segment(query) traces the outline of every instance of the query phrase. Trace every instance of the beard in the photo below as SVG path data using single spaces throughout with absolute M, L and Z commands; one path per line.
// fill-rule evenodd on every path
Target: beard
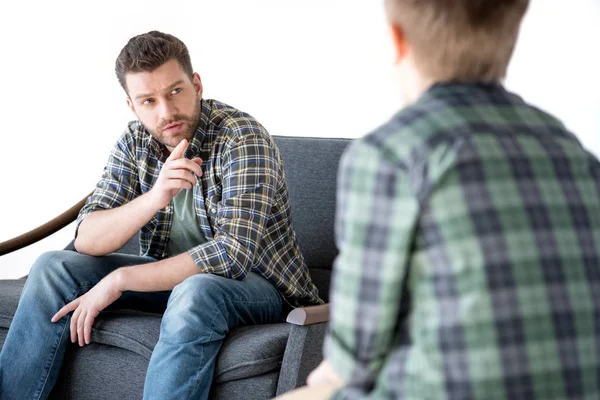
M 181 114 L 177 114 L 168 120 L 163 120 L 160 122 L 155 130 L 147 128 L 154 139 L 169 148 L 175 148 L 184 138 L 191 142 L 201 118 L 201 100 L 198 95 L 192 115 L 188 116 Z M 165 134 L 164 129 L 171 124 L 179 124 L 183 124 L 182 130 L 175 134 Z

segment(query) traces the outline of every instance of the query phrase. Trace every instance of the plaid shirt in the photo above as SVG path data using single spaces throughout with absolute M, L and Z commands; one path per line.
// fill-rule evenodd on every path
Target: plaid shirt
M 556 119 L 527 104 L 498 84 L 438 84 L 376 131 L 352 144 L 342 160 L 339 178 L 336 234 L 340 253 L 334 265 L 331 320 L 324 353 L 335 371 L 351 384 L 336 393 L 333 398 L 414 399 L 600 399 L 600 165 Z
M 255 271 L 268 279 L 293 306 L 320 303 L 317 290 L 310 278 L 292 226 L 289 201 L 282 160 L 275 144 L 264 127 L 249 115 L 214 100 L 202 100 L 201 121 L 186 153 L 186 158 L 201 157 L 203 174 L 199 183 L 193 188 L 196 213 L 201 230 L 208 241 L 190 249 L 189 253 L 202 272 L 243 280 L 249 271 Z M 132 122 L 113 148 L 101 180 L 81 211 L 77 221 L 77 227 L 87 214 L 96 210 L 116 208 L 149 191 L 155 183 L 167 155 L 165 147 L 154 139 L 139 121 Z M 160 259 L 165 258 L 173 216 L 173 207 L 170 205 L 160 211 L 140 230 L 140 254 Z

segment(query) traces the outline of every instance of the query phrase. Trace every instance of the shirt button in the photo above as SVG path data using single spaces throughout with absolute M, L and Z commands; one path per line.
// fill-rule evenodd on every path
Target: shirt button
M 169 206 L 168 205 L 165 209 L 166 212 L 170 212 L 171 211 L 171 207 Z
M 212 213 L 216 213 L 217 212 L 216 208 L 212 208 L 211 211 Z

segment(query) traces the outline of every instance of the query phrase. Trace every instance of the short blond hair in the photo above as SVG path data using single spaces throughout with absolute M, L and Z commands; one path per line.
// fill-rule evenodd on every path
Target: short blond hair
M 530 0 L 385 0 L 388 18 L 392 24 L 401 29 L 414 53 L 415 62 L 423 75 L 439 81 L 489 81 L 504 79 L 517 39 L 520 25 Z

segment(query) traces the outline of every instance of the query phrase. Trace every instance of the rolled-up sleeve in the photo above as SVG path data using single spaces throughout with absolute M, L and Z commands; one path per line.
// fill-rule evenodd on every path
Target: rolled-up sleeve
M 358 386 L 369 387 L 376 378 L 392 348 L 395 333 L 398 322 L 402 292 L 416 218 L 418 213 L 418 203 L 411 191 L 406 172 L 400 165 L 386 158 L 378 148 L 362 141 L 354 142 L 342 158 L 338 178 L 336 237 L 339 253 L 334 265 L 332 278 L 330 327 L 326 338 L 324 352 L 333 369 L 346 381 Z
M 137 169 L 133 156 L 133 141 L 130 135 L 126 132 L 119 140 L 112 149 L 107 163 L 105 167 L 101 178 L 97 184 L 94 191 L 80 211 L 76 223 L 76 236 L 79 227 L 84 218 L 89 214 L 95 211 L 115 208 L 126 203 L 140 195 L 140 187 Z

